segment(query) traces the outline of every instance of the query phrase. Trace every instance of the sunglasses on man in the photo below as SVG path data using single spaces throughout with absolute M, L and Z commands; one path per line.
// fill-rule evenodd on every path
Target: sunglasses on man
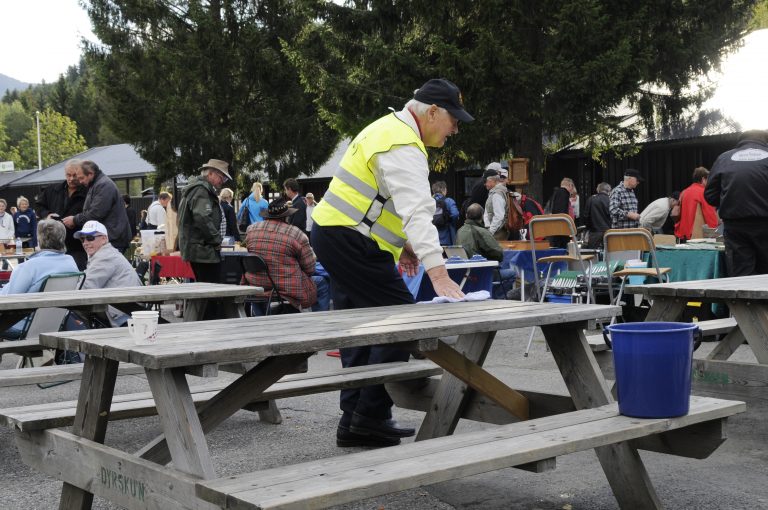
M 83 236 L 82 235 L 80 239 L 82 243 L 83 242 L 87 241 L 92 242 L 99 236 L 87 235 Z

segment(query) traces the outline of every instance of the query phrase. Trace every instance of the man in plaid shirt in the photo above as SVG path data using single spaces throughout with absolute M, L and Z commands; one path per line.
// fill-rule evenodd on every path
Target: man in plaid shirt
M 639 171 L 634 169 L 627 169 L 624 173 L 623 180 L 611 192 L 610 196 L 609 209 L 612 223 L 611 228 L 635 228 L 639 226 L 638 201 L 634 191 L 638 184 L 643 181 Z
M 328 310 L 329 289 L 327 281 L 320 276 L 312 276 L 316 269 L 316 258 L 305 233 L 301 229 L 286 222 L 296 211 L 287 201 L 280 199 L 270 203 L 267 210 L 260 213 L 266 220 L 249 226 L 246 233 L 246 246 L 249 252 L 259 255 L 265 260 L 270 274 L 281 297 L 286 298 L 297 311 L 313 306 L 313 310 L 320 310 L 315 305 L 318 301 L 318 294 L 325 303 L 321 309 Z M 266 291 L 272 288 L 266 273 L 245 273 L 244 278 L 251 285 L 263 287 Z M 265 311 L 255 306 L 254 313 L 259 314 Z

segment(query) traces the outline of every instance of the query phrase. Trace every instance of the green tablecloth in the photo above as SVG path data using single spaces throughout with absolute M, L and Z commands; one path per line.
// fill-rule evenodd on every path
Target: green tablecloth
M 669 274 L 671 282 L 710 279 L 718 278 L 726 276 L 725 269 L 724 252 L 713 248 L 705 247 L 695 249 L 685 248 L 673 248 L 657 247 L 656 251 L 658 260 L 659 266 L 672 268 Z

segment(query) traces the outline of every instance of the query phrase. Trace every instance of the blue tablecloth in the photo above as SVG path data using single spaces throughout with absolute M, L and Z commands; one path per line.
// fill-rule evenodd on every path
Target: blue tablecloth
M 506 268 L 517 268 L 518 272 L 522 270 L 524 273 L 526 282 L 530 282 L 534 281 L 532 251 L 528 250 L 504 250 L 501 267 Z M 536 254 L 539 259 L 546 256 L 563 255 L 567 253 L 567 249 L 558 248 L 553 249 L 537 250 Z M 553 264 L 551 275 L 557 274 L 558 269 L 562 271 L 567 270 L 567 264 L 564 262 Z M 548 264 L 544 263 L 538 263 L 538 271 L 546 273 Z
M 408 288 L 414 296 L 416 301 L 428 301 L 434 298 L 436 295 L 430 279 L 425 273 L 423 265 L 419 265 L 419 271 L 416 276 L 412 277 L 403 274 L 403 278 Z M 469 275 L 462 289 L 464 293 L 474 292 L 484 290 L 492 293 L 493 275 L 494 267 L 480 267 L 476 268 L 471 268 Z M 451 264 L 446 264 L 450 278 L 457 283 L 461 283 L 467 270 L 465 269 L 451 269 Z

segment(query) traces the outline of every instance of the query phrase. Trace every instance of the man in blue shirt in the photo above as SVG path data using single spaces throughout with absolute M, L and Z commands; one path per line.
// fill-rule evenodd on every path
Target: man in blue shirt
M 60 273 L 77 272 L 78 268 L 73 258 L 65 253 L 66 249 L 65 245 L 66 229 L 60 221 L 54 220 L 43 220 L 37 223 L 37 237 L 41 250 L 32 255 L 12 272 L 10 280 L 0 291 L 1 295 L 30 293 L 39 292 L 45 279 L 50 275 Z M 6 339 L 19 339 L 28 319 L 25 318 L 4 332 L 0 336 Z

